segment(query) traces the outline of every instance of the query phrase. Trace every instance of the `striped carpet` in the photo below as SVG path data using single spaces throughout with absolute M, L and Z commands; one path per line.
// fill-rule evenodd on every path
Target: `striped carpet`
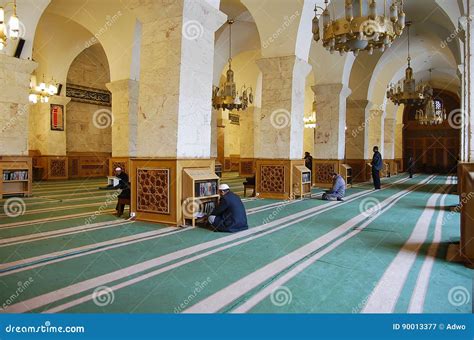
M 448 209 L 459 201 L 453 193 L 456 182 L 455 177 L 420 175 L 411 180 L 401 175 L 383 180 L 383 190 L 373 191 L 369 182 L 349 189 L 345 202 L 325 202 L 317 199 L 320 190 L 313 189 L 314 199 L 283 201 L 249 198 L 243 199 L 248 215 L 250 230 L 235 234 L 213 233 L 200 228 L 179 228 L 117 218 L 112 215 L 115 207 L 114 192 L 97 190 L 104 184 L 104 179 L 35 183 L 32 197 L 23 199 L 3 199 L 0 218 L 0 313 L 40 312 L 50 313 L 273 313 L 471 313 L 472 272 L 458 263 L 448 260 L 448 246 L 459 241 L 459 215 Z M 229 184 L 234 192 L 242 193 L 242 180 L 235 174 L 226 174 L 223 181 Z

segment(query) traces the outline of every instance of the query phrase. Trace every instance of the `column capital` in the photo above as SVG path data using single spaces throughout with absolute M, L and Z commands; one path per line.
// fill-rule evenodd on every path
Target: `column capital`
M 283 77 L 288 76 L 290 79 L 292 76 L 294 67 L 296 63 L 307 67 L 307 73 L 311 72 L 311 65 L 305 61 L 300 59 L 295 55 L 291 55 L 289 56 L 271 57 L 259 59 L 256 62 L 261 71 L 265 74 L 272 73 L 280 74 L 282 78 Z
M 106 84 L 107 89 L 112 92 L 112 94 L 115 92 L 125 92 L 137 87 L 139 83 L 138 81 L 130 79 L 121 79 L 123 80 L 119 80 L 111 82 Z
M 50 97 L 49 102 L 51 104 L 57 104 L 66 106 L 71 100 L 71 98 L 70 97 L 62 96 L 56 96 L 56 95 Z
M 370 105 L 371 105 L 370 101 L 366 99 L 348 99 L 347 102 L 347 107 L 353 109 L 361 108 L 365 109 Z
M 352 92 L 351 89 L 344 84 L 340 83 L 333 83 L 331 84 L 317 84 L 311 87 L 316 97 L 317 96 L 322 96 L 338 94 L 346 98 L 350 96 Z
M 6 54 L 0 54 L 0 63 L 3 69 L 12 71 L 18 73 L 30 74 L 38 67 L 38 63 L 30 60 L 21 59 L 5 55 Z

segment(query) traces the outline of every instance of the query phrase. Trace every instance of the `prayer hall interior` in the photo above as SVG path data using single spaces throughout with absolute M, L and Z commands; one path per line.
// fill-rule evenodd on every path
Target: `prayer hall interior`
M 474 58 L 474 0 L 0 0 L 0 313 L 470 313 L 472 309 L 472 270 L 474 266 L 474 123 L 474 74 L 470 65 Z M 244 206 L 249 228 L 238 232 L 214 232 L 210 218 L 222 205 L 224 183 Z M 344 180 L 345 194 L 340 200 L 323 200 L 336 178 Z M 379 150 L 382 162 L 373 161 L 375 145 Z M 382 179 L 380 191 L 373 188 L 377 175 Z

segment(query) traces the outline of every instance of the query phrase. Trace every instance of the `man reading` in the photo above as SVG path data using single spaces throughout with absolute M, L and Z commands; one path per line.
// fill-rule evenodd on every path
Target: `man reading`
M 219 189 L 220 200 L 219 204 L 211 213 L 208 220 L 216 232 L 228 232 L 232 233 L 248 229 L 246 213 L 245 208 L 239 196 L 230 191 L 230 187 L 226 184 L 221 184 L 218 189 Z

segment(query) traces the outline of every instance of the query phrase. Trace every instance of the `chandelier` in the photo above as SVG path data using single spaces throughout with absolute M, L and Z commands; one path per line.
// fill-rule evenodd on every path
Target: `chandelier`
M 311 129 L 315 129 L 316 127 L 316 102 L 313 102 L 312 107 L 312 111 L 310 116 L 304 118 L 304 128 Z
M 43 80 L 40 84 L 36 86 L 36 80 L 33 76 L 30 84 L 30 88 L 29 101 L 34 104 L 39 103 L 37 102 L 44 103 L 49 103 L 49 97 L 57 94 L 58 90 L 57 86 L 52 84 L 55 84 L 53 79 L 51 84 L 45 83 L 43 75 Z
M 417 110 L 416 109 L 415 120 L 421 125 L 437 125 L 442 124 L 446 117 L 446 113 L 445 109 L 442 105 L 440 100 L 435 100 L 432 87 L 426 83 L 421 85 L 426 89 L 426 101 L 423 107 Z M 431 74 L 432 70 L 430 68 L 430 83 L 431 81 Z
M 7 27 L 5 24 L 5 9 L 2 7 L 0 7 L 0 51 L 4 49 L 7 44 L 7 32 L 10 39 L 15 40 L 19 38 L 20 32 L 20 24 L 19 19 L 17 15 L 17 9 L 16 0 L 11 3 L 8 3 L 4 6 L 13 5 L 13 13 L 10 18 Z
M 241 89 L 242 96 L 240 96 L 235 82 L 234 81 L 234 72 L 231 65 L 232 61 L 232 25 L 235 21 L 231 19 L 227 21 L 229 28 L 229 56 L 228 63 L 229 67 L 226 74 L 226 80 L 224 84 L 221 84 L 220 88 L 216 86 L 213 87 L 212 105 L 214 109 L 220 109 L 232 111 L 233 110 L 245 110 L 248 106 L 248 105 L 253 103 L 253 95 L 251 87 L 247 88 L 244 84 Z
M 395 105 L 399 105 L 403 104 L 407 106 L 421 107 L 425 104 L 427 97 L 429 97 L 432 90 L 428 84 L 422 84 L 416 87 L 416 82 L 413 76 L 413 69 L 411 68 L 410 45 L 410 30 L 411 22 L 407 22 L 408 34 L 408 55 L 407 59 L 408 65 L 405 74 L 405 79 L 396 84 L 389 84 L 387 92 L 387 98 L 391 100 Z
M 318 9 L 322 9 L 323 27 L 323 46 L 333 54 L 336 50 L 342 55 L 348 52 L 352 52 L 356 56 L 362 51 L 366 51 L 371 55 L 377 49 L 383 52 L 390 46 L 396 38 L 402 35 L 405 24 L 405 14 L 403 8 L 403 0 L 391 0 L 391 4 L 389 7 L 386 0 L 365 0 L 345 0 L 345 14 L 340 17 L 336 16 L 333 3 L 332 16 L 328 4 L 328 0 L 325 0 L 325 9 L 315 6 L 315 16 L 313 20 L 313 38 L 317 43 L 320 39 L 320 31 L 318 13 Z

